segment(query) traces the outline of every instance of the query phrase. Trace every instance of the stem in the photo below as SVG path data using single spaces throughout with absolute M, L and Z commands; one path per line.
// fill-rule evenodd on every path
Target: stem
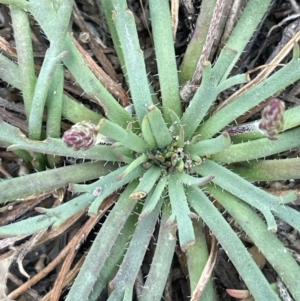
M 239 143 L 244 141 L 253 140 L 265 137 L 257 127 L 257 121 L 255 121 L 250 123 L 242 124 L 232 127 L 228 129 L 227 130 L 230 135 L 233 135 L 231 139 L 235 143 Z M 300 123 L 299 115 L 300 113 L 300 105 L 285 111 L 284 112 L 283 114 L 284 124 L 282 132 L 286 131 L 299 125 Z

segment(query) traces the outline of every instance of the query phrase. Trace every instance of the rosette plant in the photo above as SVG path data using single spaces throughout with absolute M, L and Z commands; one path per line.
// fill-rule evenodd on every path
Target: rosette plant
M 26 0 L 2 1 L 10 5 L 18 56 L 18 65 L 1 54 L 1 78 L 22 91 L 28 122 L 28 131 L 26 135 L 14 126 L 0 121 L 0 142 L 34 166 L 37 172 L 21 177 L 1 181 L 0 186 L 2 204 L 69 185 L 69 190 L 74 193 L 71 200 L 52 208 L 37 207 L 38 215 L 0 227 L 0 237 L 9 237 L 30 235 L 46 229 L 50 232 L 62 228 L 86 214 L 96 223 L 110 205 L 115 204 L 104 220 L 68 293 L 66 301 L 96 300 L 107 285 L 110 289 L 108 300 L 132 300 L 134 296 L 134 284 L 155 228 L 159 227 L 155 250 L 149 272 L 136 300 L 161 300 L 177 244 L 186 255 L 192 300 L 215 300 L 211 271 L 212 261 L 207 243 L 215 247 L 214 237 L 227 254 L 255 301 L 280 300 L 279 294 L 267 280 L 222 212 L 226 210 L 270 263 L 295 300 L 300 300 L 300 267 L 276 236 L 278 218 L 300 231 L 300 213 L 289 205 L 298 198 L 295 190 L 278 197 L 256 186 L 254 182 L 299 179 L 299 158 L 276 158 L 278 154 L 300 147 L 300 108 L 296 107 L 284 111 L 284 105 L 273 97 L 300 78 L 299 46 L 292 40 L 287 46 L 294 53 L 287 64 L 278 66 L 278 57 L 251 81 L 246 73 L 233 75 L 232 70 L 266 13 L 271 1 L 249 0 L 225 45 L 213 64 L 207 60 L 215 27 L 224 1 L 202 1 L 202 12 L 198 19 L 195 31 L 204 30 L 192 37 L 181 66 L 177 67 L 169 4 L 168 0 L 148 0 L 160 89 L 156 91 L 151 85 L 140 46 L 133 12 L 129 10 L 125 0 L 99 0 L 127 83 L 134 111 L 131 113 L 118 102 L 114 88 L 104 85 L 89 68 L 86 58 L 68 30 L 73 1 Z M 35 74 L 28 19 L 28 11 L 33 16 L 50 42 L 38 78 Z M 103 116 L 84 107 L 63 93 L 64 67 L 68 69 L 85 93 L 94 99 L 103 110 Z M 263 103 L 261 117 L 247 123 L 234 124 L 236 119 Z M 217 95 L 233 86 L 243 86 L 228 99 L 219 104 Z M 62 157 L 82 158 L 87 161 L 69 166 L 59 166 Z M 60 125 L 62 116 L 75 124 L 60 137 Z M 45 105 L 47 109 L 47 123 L 44 131 L 42 118 Z M 85 238 L 86 232 L 81 232 L 80 242 Z M 70 258 L 66 258 L 64 266 L 70 265 Z M 8 296 L 13 299 L 18 294 L 13 292 Z M 61 286 L 62 278 L 55 285 Z M 70 254 L 75 254 L 75 245 Z

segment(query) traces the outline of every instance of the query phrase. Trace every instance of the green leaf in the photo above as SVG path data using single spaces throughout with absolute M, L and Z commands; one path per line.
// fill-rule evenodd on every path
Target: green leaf
M 142 295 L 139 297 L 139 301 L 147 301 L 160 300 L 164 290 L 170 270 L 171 264 L 172 262 L 176 244 L 176 232 L 173 226 L 164 227 L 165 221 L 167 221 L 171 214 L 171 208 L 169 204 L 165 203 L 162 210 L 162 215 L 158 237 L 156 244 L 155 252 L 151 263 L 151 267 L 149 272 L 147 276 L 147 279 L 143 287 Z
M 171 119 L 169 115 L 169 109 L 173 110 L 178 116 L 182 115 L 181 101 L 179 93 L 179 85 L 176 61 L 173 36 L 171 22 L 171 17 L 169 5 L 169 0 L 150 0 L 149 3 L 150 14 L 156 59 L 158 70 L 158 75 L 160 83 L 160 87 L 164 117 L 167 123 L 170 123 Z
M 200 216 L 210 229 L 224 249 L 226 253 L 236 268 L 242 278 L 245 282 L 252 295 L 256 301 L 263 301 L 270 300 L 275 301 L 280 301 L 279 297 L 275 293 L 247 250 L 238 237 L 227 222 L 222 215 L 201 190 L 195 186 L 187 187 L 187 197 L 190 204 Z
M 207 185 L 206 189 L 208 190 L 235 220 L 244 230 L 246 234 L 253 242 L 257 246 L 259 250 L 273 267 L 286 286 L 292 294 L 295 300 L 300 300 L 300 288 L 299 284 L 300 274 L 300 267 L 277 237 L 276 234 L 271 233 L 267 230 L 266 225 L 258 215 L 251 207 L 229 193 L 223 191 L 218 187 L 211 185 Z M 300 219 L 300 215 L 298 212 L 299 217 Z
M 138 37 L 133 14 L 126 6 L 127 6 L 125 1 L 115 0 L 111 0 L 114 8 L 112 17 L 118 37 L 124 58 L 131 96 L 140 125 L 144 117 L 147 113 L 147 108 L 153 104 L 149 87 L 143 54 L 143 52 L 140 48 Z
M 191 220 L 192 214 L 188 206 L 184 189 L 180 182 L 179 175 L 173 174 L 169 178 L 169 187 L 168 185 L 169 192 L 169 196 L 172 209 L 172 215 L 166 223 L 165 225 L 169 225 L 175 218 L 178 229 L 180 246 L 183 251 L 187 250 L 189 246 L 193 245 L 195 241 L 195 236 Z
M 172 136 L 159 109 L 155 106 L 154 105 L 150 107 L 149 106 L 148 111 L 149 111 L 147 115 L 154 138 L 156 142 L 157 147 L 162 149 L 163 148 L 169 145 L 172 141 Z
M 40 193 L 57 189 L 68 185 L 70 182 L 77 183 L 98 178 L 110 172 L 115 167 L 111 164 L 109 164 L 104 166 L 102 162 L 88 162 L 86 163 L 76 164 L 35 173 L 20 177 L 4 180 L 0 182 L 0 186 L 1 196 L 0 203 L 3 203 L 21 198 L 23 199 L 29 196 Z
M 110 261 L 110 252 L 113 248 L 115 243 L 127 220 L 136 206 L 136 201 L 129 199 L 129 196 L 137 184 L 135 180 L 127 187 L 118 200 L 100 230 L 95 239 L 82 267 L 71 288 L 65 301 L 72 300 L 87 300 L 89 295 L 92 294 L 93 287 L 97 279 L 99 273 L 101 278 L 103 277 L 108 280 L 106 276 L 101 273 L 106 267 L 107 260 Z M 125 241 L 129 238 L 125 234 L 129 234 L 127 228 L 124 233 Z M 121 245 L 124 249 L 124 241 Z M 137 218 L 135 214 L 135 223 Z M 135 227 L 130 223 L 131 227 Z M 123 248 L 121 255 L 124 251 Z

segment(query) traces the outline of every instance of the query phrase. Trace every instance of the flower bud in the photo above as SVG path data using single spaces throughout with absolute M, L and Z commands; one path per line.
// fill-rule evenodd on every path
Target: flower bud
M 83 121 L 75 124 L 68 130 L 64 133 L 62 138 L 64 142 L 68 147 L 72 147 L 75 151 L 82 150 L 86 150 L 90 148 L 94 145 L 96 145 L 98 132 L 96 128 L 96 125 L 92 123 L 89 121 Z
M 283 114 L 285 107 L 283 102 L 276 98 L 273 98 L 269 103 L 263 110 L 262 113 L 262 118 L 259 122 L 258 126 L 259 128 L 266 137 L 272 140 L 276 140 L 279 132 L 282 131 L 284 124 Z

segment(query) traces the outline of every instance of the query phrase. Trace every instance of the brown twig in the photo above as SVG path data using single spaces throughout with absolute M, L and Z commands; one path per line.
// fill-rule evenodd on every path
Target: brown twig
M 53 261 L 40 272 L 26 282 L 8 295 L 8 298 L 15 299 L 26 291 L 26 290 L 34 285 L 49 274 L 60 262 L 76 248 L 88 234 L 97 222 L 103 215 L 112 205 L 115 201 L 116 195 L 107 198 L 100 208 L 98 216 L 89 218 L 89 220 L 71 240 L 67 246 L 63 249 Z M 60 290 L 62 288 L 56 288 Z
M 283 59 L 283 58 L 287 56 L 293 47 L 295 43 L 299 41 L 300 39 L 300 31 L 298 31 L 286 44 L 281 50 L 267 66 L 267 67 L 262 70 L 255 78 L 245 85 L 235 93 L 232 95 L 218 106 L 214 111 L 214 113 L 218 111 L 254 86 L 259 84 L 260 83 L 269 76 L 280 63 Z M 251 115 L 247 114 L 242 116 L 242 119 L 239 119 L 239 122 L 243 122 L 253 115 L 255 111 L 251 111 Z M 259 106 L 255 109 L 259 110 Z
M 204 268 L 200 278 L 192 294 L 190 301 L 198 301 L 201 296 L 211 276 L 217 257 L 217 243 L 216 239 L 213 235 L 211 241 L 211 249 L 209 257 L 207 262 Z
M 217 30 L 221 17 L 225 1 L 226 0 L 218 0 L 215 7 L 212 19 L 210 25 L 209 29 L 203 49 L 202 53 L 197 64 L 197 66 L 195 72 L 191 81 L 191 86 L 195 86 L 199 84 L 202 74 L 202 66 L 203 62 L 207 61 L 209 57 L 214 41 Z
M 178 28 L 179 16 L 178 17 L 179 9 L 179 0 L 172 0 L 171 3 L 171 13 L 172 27 L 173 37 L 175 41 L 177 29 Z
M 117 98 L 124 107 L 130 104 L 129 98 L 125 91 L 115 82 L 102 70 L 90 56 L 77 41 L 73 38 L 73 42 L 76 47 L 81 54 L 85 62 L 103 85 L 109 92 Z
M 80 11 L 75 3 L 74 2 L 73 9 L 73 17 L 75 22 L 80 28 L 82 32 L 87 32 L 91 38 L 90 39 L 88 43 L 90 47 L 94 54 L 101 64 L 103 68 L 107 73 L 114 81 L 118 81 L 118 78 L 113 66 L 112 65 L 102 50 L 102 46 L 97 43 L 93 34 L 90 29 L 86 24 L 82 16 Z

